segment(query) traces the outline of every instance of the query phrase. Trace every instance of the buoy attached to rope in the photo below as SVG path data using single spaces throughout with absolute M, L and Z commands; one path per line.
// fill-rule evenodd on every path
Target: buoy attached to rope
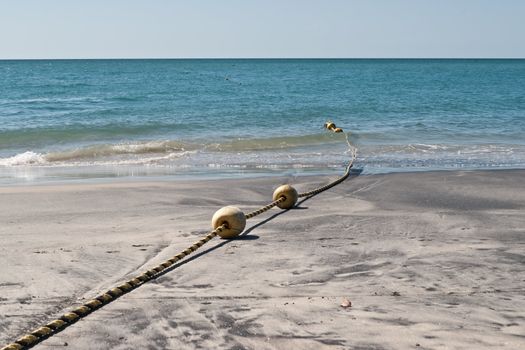
M 343 129 L 338 127 L 336 127 L 335 123 L 331 122 L 332 121 L 327 121 L 324 125 L 325 128 L 334 132 L 337 133 L 343 132 Z
M 295 188 L 288 184 L 279 187 L 274 191 L 273 196 L 273 200 L 275 201 L 284 196 L 285 200 L 277 204 L 278 207 L 282 209 L 289 209 L 293 207 L 296 203 L 298 198 L 298 193 Z
M 246 225 L 246 217 L 244 213 L 237 207 L 233 206 L 226 206 L 216 211 L 212 218 L 212 228 L 215 229 L 225 224 L 226 228 L 217 233 L 222 238 L 233 238 L 242 233 Z
M 108 304 L 125 294 L 156 278 L 177 266 L 175 264 L 194 252 L 218 235 L 222 238 L 233 238 L 242 233 L 245 228 L 247 220 L 267 211 L 276 206 L 282 209 L 289 209 L 293 207 L 299 198 L 309 197 L 327 190 L 347 179 L 356 157 L 356 149 L 350 143 L 347 132 L 346 139 L 352 157 L 347 166 L 344 174 L 337 179 L 325 185 L 307 192 L 298 193 L 291 185 L 281 185 L 273 192 L 273 202 L 251 212 L 244 214 L 239 208 L 232 206 L 227 206 L 220 209 L 213 215 L 212 222 L 213 230 L 186 249 L 160 264 L 131 279 L 124 283 L 101 294 L 89 301 L 41 327 L 21 337 L 14 342 L 3 347 L 0 350 L 26 350 L 54 335 L 95 311 Z M 336 126 L 333 122 L 328 121 L 323 125 L 327 130 L 337 133 L 344 131 Z

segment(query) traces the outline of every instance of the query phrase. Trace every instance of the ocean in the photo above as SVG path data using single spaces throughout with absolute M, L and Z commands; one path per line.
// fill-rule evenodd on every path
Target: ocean
M 175 60 L 32 60 L 0 61 L 0 184 L 119 178 L 170 178 L 193 179 L 279 175 L 328 174 L 341 172 L 350 155 L 342 134 L 327 133 L 322 126 L 329 119 L 349 133 L 350 142 L 359 150 L 355 166 L 365 174 L 408 171 L 495 169 L 525 168 L 525 60 L 333 59 L 246 59 Z

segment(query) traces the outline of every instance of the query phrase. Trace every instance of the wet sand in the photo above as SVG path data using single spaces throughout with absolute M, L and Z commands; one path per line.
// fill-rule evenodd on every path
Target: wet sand
M 212 240 L 178 268 L 124 296 L 35 347 L 39 349 L 66 347 L 76 349 L 491 349 L 525 349 L 525 170 L 505 171 L 441 172 L 355 176 L 334 188 L 300 203 L 298 208 L 283 212 L 277 208 L 248 221 L 246 234 L 235 240 Z M 289 181 L 302 191 L 330 181 L 331 176 L 183 182 L 128 182 L 0 187 L 0 347 L 90 298 L 181 251 L 208 231 L 212 214 L 223 205 L 236 205 L 247 212 L 269 202 L 274 187 Z M 344 309 L 340 304 L 346 297 L 353 305 Z

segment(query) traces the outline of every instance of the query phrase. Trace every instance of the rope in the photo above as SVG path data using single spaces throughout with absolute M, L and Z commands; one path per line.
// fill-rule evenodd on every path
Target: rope
M 312 196 L 325 191 L 337 185 L 347 179 L 350 174 L 350 171 L 357 157 L 357 149 L 351 143 L 349 139 L 349 133 L 345 133 L 345 138 L 349 149 L 347 150 L 351 153 L 351 158 L 349 162 L 346 167 L 344 174 L 340 177 L 332 182 L 328 184 L 307 192 L 299 193 L 298 196 L 299 198 Z M 326 125 L 332 122 L 328 122 Z M 339 130 L 343 130 L 340 127 Z M 335 128 L 335 124 L 331 123 L 333 124 Z
M 282 196 L 280 198 L 272 202 L 267 205 L 262 207 L 259 209 L 251 212 L 245 215 L 246 219 L 248 219 L 252 218 L 269 210 L 277 205 L 282 202 L 286 200 L 286 198 Z
M 330 183 L 307 192 L 299 193 L 298 196 L 300 198 L 305 197 L 309 197 L 318 194 L 327 190 L 337 185 L 347 179 L 350 174 L 351 169 L 357 157 L 357 149 L 351 143 L 349 139 L 349 133 L 345 133 L 345 140 L 348 146 L 348 151 L 351 155 L 351 158 L 345 169 L 345 172 L 338 178 Z M 272 202 L 267 205 L 260 208 L 245 215 L 246 219 L 249 219 L 261 214 L 269 210 L 280 203 L 286 200 L 282 195 L 280 198 Z M 325 128 L 336 133 L 342 132 L 342 128 L 336 128 L 332 122 L 328 122 L 325 124 Z
M 147 282 L 156 278 L 163 272 L 174 264 L 197 250 L 206 243 L 218 235 L 226 226 L 222 225 L 209 233 L 186 249 L 162 263 L 127 281 L 122 284 L 99 295 L 80 306 L 39 328 L 21 337 L 14 342 L 0 349 L 1 350 L 17 350 L 28 349 L 59 332 L 98 309 L 112 302 L 121 296 L 130 292 Z
M 1 350 L 23 350 L 31 348 L 46 339 L 58 333 L 98 309 L 112 302 L 121 296 L 130 292 L 147 282 L 156 278 L 176 263 L 197 250 L 206 243 L 228 228 L 228 224 L 223 224 L 215 229 L 183 251 L 155 267 L 150 269 L 118 286 L 107 291 L 99 295 L 73 310 L 21 337 L 14 342 L 0 349 Z M 344 174 L 330 183 L 310 191 L 298 194 L 298 197 L 307 197 L 312 196 L 327 190 L 333 187 L 347 179 L 356 158 L 357 150 L 349 141 L 349 133 L 345 133 L 346 142 L 352 157 L 346 167 Z M 245 215 L 245 219 L 250 219 L 267 211 L 285 201 L 286 197 L 282 196 L 272 202 L 260 208 Z M 326 122 L 325 128 L 335 133 L 340 133 L 344 131 L 340 128 L 337 128 L 333 122 Z

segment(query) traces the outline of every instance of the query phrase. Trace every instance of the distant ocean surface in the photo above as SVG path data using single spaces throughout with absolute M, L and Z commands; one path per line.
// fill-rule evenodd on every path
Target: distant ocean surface
M 358 149 L 357 167 L 365 173 L 459 169 L 525 168 L 525 60 L 246 60 L 228 59 L 224 60 L 64 60 L 0 61 L 0 184 L 73 179 L 81 180 L 114 177 L 145 177 L 216 178 L 237 176 L 305 174 L 330 174 L 341 171 L 349 156 L 343 135 L 324 132 L 321 125 L 329 119 L 351 133 L 350 140 Z

